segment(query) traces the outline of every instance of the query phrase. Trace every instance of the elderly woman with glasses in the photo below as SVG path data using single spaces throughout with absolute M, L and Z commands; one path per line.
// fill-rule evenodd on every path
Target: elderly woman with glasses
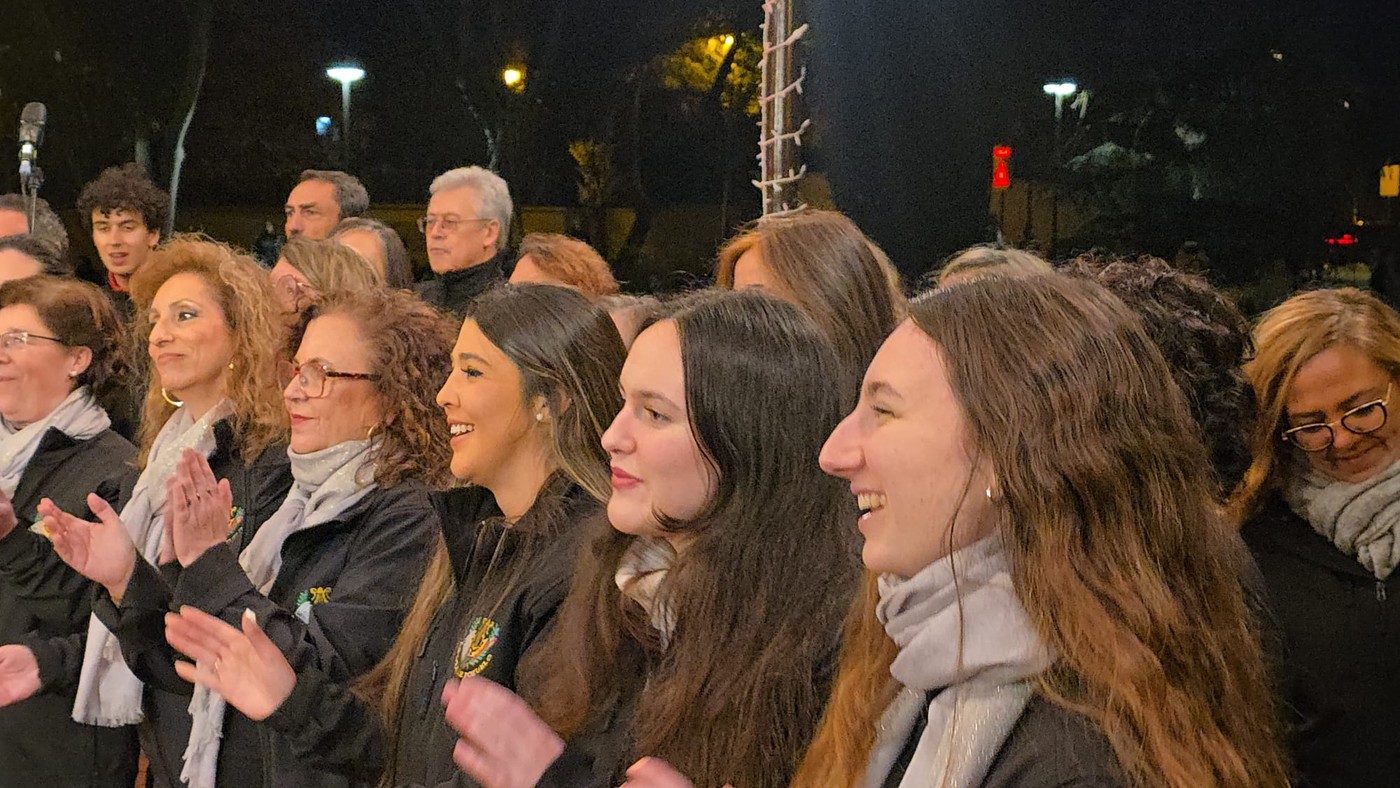
M 163 638 L 163 615 L 188 605 L 236 624 L 245 614 L 255 618 L 291 664 L 345 683 L 374 666 L 390 647 L 438 538 L 439 524 L 428 497 L 431 486 L 446 481 L 449 453 L 434 398 L 448 371 L 453 332 L 444 318 L 408 292 L 386 290 L 332 294 L 314 307 L 296 353 L 285 369 L 284 403 L 290 424 L 289 456 L 294 483 L 284 502 L 240 549 L 228 540 L 230 489 L 197 453 L 185 452 L 168 489 L 171 546 L 181 571 L 173 585 L 137 556 L 125 532 L 110 514 L 94 525 L 58 514 L 52 527 L 55 550 L 105 588 L 120 608 L 98 601 L 97 612 L 119 636 L 124 653 L 169 687 L 191 691 L 174 669 L 174 654 Z M 318 772 L 210 691 L 195 688 L 175 746 L 164 744 L 157 769 L 166 785 L 186 781 L 193 788 L 260 785 L 345 786 L 347 780 Z M 106 557 L 81 563 L 83 553 Z
M 1298 777 L 1309 786 L 1393 785 L 1400 776 L 1400 751 L 1395 745 L 1400 723 L 1400 572 L 1395 571 L 1400 562 L 1400 420 L 1388 417 L 1400 368 L 1400 315 L 1369 293 L 1349 288 L 1306 292 L 1292 297 L 1263 316 L 1255 331 L 1256 357 L 1244 367 L 1259 399 L 1259 416 L 1252 440 L 1253 460 L 1233 503 L 1244 520 L 1243 534 L 1261 568 L 1289 651 L 1282 681 L 1289 705 L 1297 717 L 1292 741 Z
M 94 492 L 114 504 L 120 478 L 137 451 L 113 430 L 105 406 L 124 384 L 127 371 L 121 319 L 107 297 L 95 285 L 42 275 L 0 285 L 0 765 L 0 786 L 53 784 L 106 786 L 131 785 L 137 768 L 134 730 L 89 726 L 72 720 L 75 687 L 60 679 L 63 663 L 81 657 L 79 638 L 87 629 L 90 613 L 87 582 L 76 574 L 63 572 L 48 586 L 57 559 L 44 537 L 31 531 L 39 501 L 46 496 L 73 510 L 88 513 L 84 498 Z

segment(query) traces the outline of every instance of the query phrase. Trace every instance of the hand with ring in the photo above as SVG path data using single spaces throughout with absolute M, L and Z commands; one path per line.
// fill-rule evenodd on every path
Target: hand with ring
M 177 465 L 175 474 L 167 485 L 166 524 L 175 556 L 182 566 L 189 566 L 209 549 L 227 542 L 232 503 L 231 489 L 227 480 L 216 479 L 205 457 L 193 450 L 186 450 Z
M 251 719 L 259 721 L 267 718 L 289 697 L 296 683 L 296 674 L 279 649 L 260 628 L 252 611 L 244 611 L 240 629 L 195 608 L 186 606 L 178 613 L 166 614 L 166 638 L 172 647 L 193 659 L 194 663 L 179 661 L 175 663 L 176 672 L 185 680 L 203 686 L 220 695 L 232 706 Z

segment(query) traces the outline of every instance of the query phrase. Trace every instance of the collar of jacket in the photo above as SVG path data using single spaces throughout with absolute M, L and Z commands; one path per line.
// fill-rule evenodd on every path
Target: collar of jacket
M 505 250 L 500 250 L 491 258 L 484 262 L 462 269 L 450 271 L 436 275 L 444 300 L 449 303 L 457 303 L 461 300 L 471 300 L 494 285 L 504 281 L 504 264 L 506 256 Z
M 1289 554 L 1330 570 L 1374 583 L 1377 579 L 1356 558 L 1346 555 L 1328 540 L 1319 534 L 1301 517 L 1292 511 L 1280 495 L 1274 494 L 1244 526 L 1248 542 L 1269 551 Z M 1400 572 L 1394 576 L 1400 579 Z

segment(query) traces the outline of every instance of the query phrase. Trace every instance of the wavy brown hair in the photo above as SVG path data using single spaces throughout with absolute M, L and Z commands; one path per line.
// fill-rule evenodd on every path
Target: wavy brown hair
M 139 316 L 149 310 L 160 287 L 176 274 L 191 273 L 199 276 L 213 292 L 224 315 L 234 346 L 225 394 L 232 406 L 231 422 L 241 456 L 249 465 L 272 444 L 287 438 L 287 417 L 281 394 L 278 356 L 284 340 L 279 308 L 266 271 L 252 259 L 226 244 L 198 235 L 177 235 L 156 251 L 131 279 L 131 296 L 139 311 L 135 326 L 137 348 L 147 349 L 152 324 Z M 175 408 L 162 396 L 160 381 L 153 372 L 148 385 L 140 431 L 140 465 L 144 467 L 150 447 Z
M 442 413 L 434 401 L 451 368 L 451 352 L 456 334 L 452 321 L 407 291 L 382 289 L 357 292 L 332 292 L 309 311 L 308 325 L 320 317 L 339 315 L 350 319 L 357 327 L 360 340 L 369 355 L 369 373 L 379 375 L 372 383 L 384 422 L 376 432 L 380 439 L 373 457 L 376 468 L 375 482 L 382 488 L 391 487 L 406 479 L 419 479 L 429 484 L 444 484 L 448 480 L 451 449 L 443 437 Z
M 0 284 L 0 308 L 25 304 L 33 308 L 49 331 L 68 347 L 87 347 L 93 355 L 89 366 L 74 379 L 74 388 L 86 386 L 97 401 L 110 411 L 117 404 L 114 399 L 127 384 L 130 372 L 124 326 L 110 299 L 94 285 L 66 277 L 39 275 Z
M 474 321 L 488 340 L 513 362 L 521 375 L 522 402 L 529 405 L 542 396 L 552 416 L 542 425 L 551 430 L 552 457 L 560 469 L 553 480 L 576 484 L 601 504 L 611 494 L 609 461 L 600 437 L 622 406 L 618 382 L 625 355 L 621 340 L 607 313 L 574 290 L 544 285 L 502 285 L 477 298 L 469 308 L 466 319 Z M 381 783 L 394 784 L 392 773 L 405 685 L 438 612 L 454 590 L 454 580 L 445 545 L 441 540 L 401 631 L 386 657 L 358 683 L 358 692 L 377 706 L 389 735 L 388 769 Z M 555 527 L 577 527 L 576 523 L 560 522 L 552 501 L 545 506 L 532 506 L 529 516 L 537 527 L 519 530 L 520 540 L 510 560 L 516 570 L 529 564 L 532 556 L 556 537 Z M 451 358 L 444 359 L 439 380 L 451 371 Z
M 593 247 L 583 241 L 555 233 L 531 233 L 524 236 L 518 250 L 517 261 L 528 254 L 543 272 L 571 287 L 576 288 L 590 299 L 616 294 L 619 288 L 609 265 Z
M 787 784 L 815 727 L 826 697 L 842 616 L 859 573 L 853 536 L 854 503 L 839 481 L 822 475 L 815 461 L 822 443 L 840 419 L 842 404 L 832 381 L 841 365 L 815 325 L 791 305 L 761 295 L 714 292 L 682 301 L 671 316 L 679 332 L 690 426 L 718 481 L 702 511 L 684 523 L 662 517 L 662 527 L 689 537 L 664 582 L 678 622 L 664 650 L 639 605 L 619 593 L 614 574 L 634 538 L 603 525 L 576 567 L 572 585 L 549 637 L 524 657 L 522 688 L 542 717 L 566 739 L 606 720 L 620 706 L 634 706 L 631 754 L 665 757 L 698 785 L 778 786 Z
M 1231 505 L 1242 523 L 1281 484 L 1295 464 L 1305 462 L 1279 437 L 1286 420 L 1286 402 L 1299 369 L 1319 353 L 1333 346 L 1346 345 L 1356 348 L 1395 379 L 1400 380 L 1400 314 L 1375 296 L 1353 287 L 1300 292 L 1262 315 L 1254 331 L 1255 358 L 1244 366 L 1259 402 L 1258 416 L 1250 440 L 1253 460 Z
M 356 251 L 333 240 L 319 240 L 302 237 L 293 237 L 282 247 L 281 256 L 290 265 L 305 276 L 312 286 L 324 294 L 334 291 L 363 291 L 384 288 L 385 280 L 373 265 Z
M 847 217 L 834 211 L 803 209 L 795 212 L 759 219 L 720 248 L 716 269 L 716 284 L 723 289 L 733 288 L 734 270 L 740 256 L 751 249 L 759 249 L 767 266 L 792 294 L 798 307 L 818 325 L 850 372 L 843 378 L 857 383 L 882 343 L 904 316 L 905 301 L 899 275 L 884 251 Z
M 1269 675 L 1241 579 L 1247 559 L 1243 546 L 1212 500 L 1204 449 L 1167 366 L 1138 319 L 1121 301 L 1097 285 L 1060 275 L 1023 280 L 997 279 L 967 283 L 923 296 L 911 306 L 911 320 L 937 344 L 974 443 L 993 468 L 1002 496 L 995 525 L 1008 550 L 1014 588 L 1039 635 L 1059 659 L 1038 678 L 1038 691 L 1046 700 L 1084 716 L 1107 738 L 1130 785 L 1143 786 L 1283 786 L 1289 781 Z M 885 635 L 857 626 L 866 613 L 857 611 L 827 718 L 795 784 L 803 788 L 860 785 L 885 702 L 893 647 Z
M 969 247 L 952 255 L 926 284 L 938 287 L 946 287 L 977 280 L 996 277 L 1011 278 L 1024 278 L 1053 273 L 1054 269 L 1049 262 L 1034 252 L 1014 248 L 988 244 Z

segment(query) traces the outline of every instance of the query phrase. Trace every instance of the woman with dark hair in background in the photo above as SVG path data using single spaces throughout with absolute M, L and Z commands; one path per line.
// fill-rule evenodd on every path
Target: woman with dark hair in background
M 36 276 L 41 274 L 58 277 L 71 277 L 73 273 L 71 266 L 52 249 L 51 245 L 32 235 L 13 235 L 0 238 L 0 283 Z
M 589 518 L 596 517 L 608 493 L 607 463 L 599 440 L 604 426 L 619 410 L 617 379 L 624 351 L 608 316 L 576 292 L 554 286 L 502 286 L 472 303 L 456 344 L 450 377 L 437 397 L 449 430 L 452 474 L 471 485 L 434 496 L 443 539 L 399 635 L 388 655 L 353 692 L 314 669 L 295 671 L 252 621 L 239 630 L 191 610 L 170 619 L 168 640 L 197 661 L 180 672 L 224 695 L 230 703 L 288 742 L 307 764 L 385 785 L 437 786 L 461 779 L 451 759 L 456 736 L 443 721 L 439 698 L 448 679 L 475 675 L 515 689 L 519 661 L 549 625 L 564 594 Z
M 1054 269 L 1044 258 L 1031 251 L 992 245 L 978 245 L 963 250 L 951 256 L 940 269 L 927 275 L 923 284 L 940 288 L 987 278 L 1024 278 L 1053 273 Z
M 136 738 L 132 728 L 100 728 L 72 720 L 75 687 L 63 667 L 66 661 L 78 660 L 91 612 L 87 582 L 74 573 L 64 572 L 46 539 L 31 531 L 40 499 L 49 498 L 74 511 L 87 512 L 86 495 L 93 492 L 112 504 L 136 448 L 113 431 L 105 406 L 124 384 L 127 368 L 122 324 L 114 306 L 96 286 L 70 279 L 34 276 L 0 285 L 0 645 L 0 787 L 54 784 L 129 788 L 136 774 Z
M 1393 571 L 1400 562 L 1400 421 L 1388 415 L 1400 386 L 1400 315 L 1371 294 L 1348 288 L 1299 293 L 1266 313 L 1255 328 L 1256 357 L 1245 368 L 1259 400 L 1259 416 L 1252 437 L 1253 460 L 1234 502 L 1247 541 L 1266 580 L 1273 611 L 1281 626 L 1288 652 L 1286 701 L 1305 717 L 1293 733 L 1293 754 L 1301 784 L 1312 786 L 1390 785 L 1400 778 L 1400 748 L 1395 747 L 1400 715 L 1400 575 Z
M 852 398 L 860 376 L 887 335 L 903 317 L 905 302 L 898 273 L 882 250 L 847 217 L 834 211 L 804 210 L 760 219 L 724 245 L 717 256 L 716 285 L 723 289 L 741 290 L 752 287 L 797 305 L 822 330 L 847 368 Z
M 867 372 L 860 404 L 832 434 L 820 457 L 824 469 L 849 481 L 860 499 L 864 563 L 881 577 L 877 595 L 856 604 L 830 706 L 793 786 L 817 788 L 840 786 L 1285 785 L 1288 778 L 1267 671 L 1240 577 L 1246 569 L 1236 537 L 1213 500 L 1203 447 L 1164 362 L 1130 310 L 1098 286 L 1060 276 L 975 281 L 925 295 L 911 306 L 911 319 L 892 334 Z
M 164 517 L 169 484 L 186 448 L 206 457 L 216 476 L 228 482 L 232 500 L 225 522 L 225 536 L 240 550 L 285 498 L 292 480 L 286 455 L 286 414 L 278 398 L 277 354 L 283 337 L 266 271 L 225 245 L 195 237 L 176 238 L 152 255 L 131 280 L 131 294 L 141 316 L 137 326 L 147 344 L 154 372 L 148 387 L 141 433 L 140 474 L 132 491 L 123 490 L 120 521 L 145 562 L 159 562 L 170 583 L 178 573 Z M 160 785 L 177 785 L 180 757 L 188 738 L 189 692 L 172 692 L 144 683 L 148 666 L 124 659 L 116 637 L 97 613 L 122 601 L 98 592 L 81 657 L 65 662 L 66 680 L 77 684 L 73 718 L 89 724 L 116 727 L 142 722 L 141 739 Z M 114 507 L 95 494 L 83 503 L 103 521 L 116 520 Z M 49 522 L 63 514 L 54 501 L 42 501 L 39 513 Z
M 840 483 L 822 475 L 811 459 L 841 411 L 840 396 L 827 382 L 840 375 L 840 363 L 815 326 L 791 305 L 755 294 L 707 293 L 679 303 L 675 311 L 639 334 L 622 373 L 624 407 L 602 439 L 612 459 L 613 494 L 590 550 L 585 551 L 554 629 L 526 661 L 524 694 L 536 712 L 498 686 L 467 679 L 446 693 L 448 719 L 462 735 L 456 761 L 483 785 L 614 786 L 632 761 L 649 752 L 666 758 L 704 785 L 785 786 L 822 712 L 843 611 L 858 575 L 853 542 L 846 523 L 854 513 Z M 494 732 L 511 730 L 508 742 Z

